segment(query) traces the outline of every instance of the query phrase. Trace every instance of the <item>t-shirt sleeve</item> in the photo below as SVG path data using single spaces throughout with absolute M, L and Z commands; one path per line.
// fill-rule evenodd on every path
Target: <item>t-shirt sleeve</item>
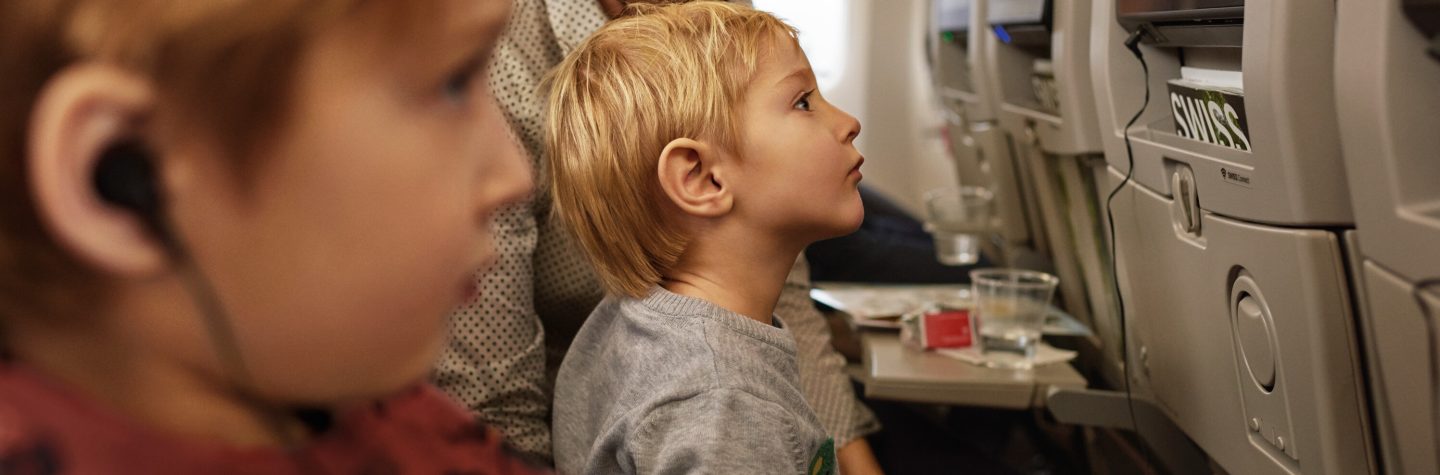
M 646 415 L 626 443 L 630 463 L 627 472 L 650 474 L 793 474 L 803 472 L 808 459 L 807 450 L 813 451 L 820 441 L 811 441 L 800 432 L 793 416 L 776 403 L 762 399 L 748 392 L 731 389 L 716 389 L 682 400 L 659 406 Z

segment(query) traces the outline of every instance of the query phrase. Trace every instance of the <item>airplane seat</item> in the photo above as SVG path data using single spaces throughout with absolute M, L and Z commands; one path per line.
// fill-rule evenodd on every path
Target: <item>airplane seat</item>
M 1345 170 L 1356 219 L 1356 242 L 1348 249 L 1356 262 L 1357 302 L 1360 310 L 1379 458 L 1385 473 L 1440 473 L 1440 448 L 1437 444 L 1435 367 L 1440 346 L 1435 345 L 1436 318 L 1440 313 L 1440 288 L 1434 279 L 1440 276 L 1440 185 L 1440 133 L 1440 57 L 1435 56 L 1433 39 L 1440 38 L 1440 0 L 1338 0 L 1337 4 L 1334 87 Z
M 1331 74 L 1334 67 L 1333 49 L 1335 12 L 1327 2 L 1288 0 L 1094 0 L 1090 65 L 1108 177 L 1105 192 L 1124 183 L 1111 205 L 1126 336 L 1126 371 L 1134 402 L 1161 413 L 1219 469 L 1231 473 L 1375 473 L 1377 464 L 1372 450 L 1349 259 L 1355 223 L 1340 152 L 1339 131 Z M 1136 38 L 1149 76 L 1124 42 Z M 1139 436 L 1153 443 L 1169 439 L 1165 434 L 1147 433 L 1143 425 Z

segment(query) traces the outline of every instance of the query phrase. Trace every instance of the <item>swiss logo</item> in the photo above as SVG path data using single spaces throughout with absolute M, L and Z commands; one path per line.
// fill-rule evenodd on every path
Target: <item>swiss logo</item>
M 1247 152 L 1251 151 L 1250 134 L 1243 95 L 1225 90 L 1218 90 L 1197 88 L 1171 82 L 1168 86 L 1175 126 L 1176 134 L 1182 137 Z M 1227 173 L 1222 169 L 1222 176 Z

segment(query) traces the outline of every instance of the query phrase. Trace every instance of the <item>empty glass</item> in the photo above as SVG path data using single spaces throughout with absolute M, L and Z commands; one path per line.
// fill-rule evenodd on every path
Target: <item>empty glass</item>
M 937 260 L 943 264 L 957 266 L 978 263 L 984 234 L 989 231 L 992 195 L 987 188 L 970 186 L 949 186 L 928 191 L 924 197 L 926 208 L 926 228 L 932 235 L 935 243 Z
M 1017 269 L 982 269 L 970 272 L 974 305 L 972 312 L 978 319 L 981 347 L 986 357 L 986 366 L 1013 369 L 1026 369 L 1031 368 L 1050 300 L 1058 283 L 1058 278 L 1047 273 Z

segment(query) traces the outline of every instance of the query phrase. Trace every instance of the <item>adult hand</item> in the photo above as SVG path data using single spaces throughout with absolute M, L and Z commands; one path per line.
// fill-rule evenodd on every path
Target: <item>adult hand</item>
M 622 13 L 625 6 L 633 1 L 640 1 L 638 0 L 597 0 L 603 12 L 610 18 L 616 18 Z M 649 3 L 680 3 L 687 0 L 648 0 Z M 748 0 L 739 2 L 747 5 L 751 4 Z
M 606 15 L 611 18 L 615 18 L 622 12 L 626 2 L 625 0 L 597 0 Z

